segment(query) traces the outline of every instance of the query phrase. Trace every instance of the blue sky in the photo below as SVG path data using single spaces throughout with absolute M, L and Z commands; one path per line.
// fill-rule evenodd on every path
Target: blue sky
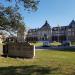
M 24 21 L 28 28 L 38 28 L 42 26 L 45 22 L 45 20 L 48 20 L 49 24 L 53 27 L 57 26 L 59 24 L 61 26 L 68 25 L 71 21 L 71 20 L 75 19 L 75 0 L 40 0 L 39 7 L 38 5 L 38 10 L 35 12 L 27 13 L 29 12 L 22 10 L 24 9 L 19 10 L 22 12 L 20 12 L 24 18 Z M 2 0 L 0 0 L 1 3 Z M 4 2 L 3 2 L 4 4 L 6 3 Z M 7 3 L 6 5 L 8 5 Z
M 40 27 L 44 24 L 45 20 L 48 20 L 49 24 L 53 27 L 58 25 L 59 23 L 60 26 L 67 25 L 71 22 L 72 19 L 75 19 L 75 0 L 40 0 L 40 3 L 38 7 L 40 7 L 37 9 L 39 10 L 34 13 L 30 13 L 22 12 L 22 13 L 25 18 L 25 23 L 31 28 L 36 28 Z

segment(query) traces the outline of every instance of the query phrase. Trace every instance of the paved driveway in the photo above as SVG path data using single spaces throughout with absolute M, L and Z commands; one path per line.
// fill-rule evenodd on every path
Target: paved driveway
M 50 50 L 50 49 L 53 50 L 68 50 L 71 51 L 69 50 L 75 51 L 75 46 L 62 46 L 56 47 L 54 46 L 50 47 L 46 47 L 38 46 L 40 47 L 35 47 L 36 50 L 47 50 L 45 49 Z

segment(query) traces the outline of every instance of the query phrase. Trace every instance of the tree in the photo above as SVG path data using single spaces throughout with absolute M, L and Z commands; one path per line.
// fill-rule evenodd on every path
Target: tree
M 0 4 L 0 29 L 7 31 L 11 34 L 11 32 L 16 32 L 18 29 L 20 27 L 25 29 L 25 25 L 23 21 L 23 19 L 19 11 L 19 10 L 21 7 L 21 6 L 25 7 L 23 8 L 29 10 L 27 11 L 35 10 L 36 12 L 37 8 L 37 5 L 39 1 L 33 0 L 4 0 L 7 1 L 10 3 L 14 3 L 12 2 L 14 1 L 15 6 L 12 6 L 10 5 L 6 7 L 1 3 Z
M 7 8 L 3 7 L 5 8 L 1 10 L 0 13 L 0 27 L 1 29 L 6 31 L 10 33 L 11 35 L 12 32 L 16 32 L 18 29 L 19 26 L 20 28 L 22 24 L 23 28 L 25 25 L 21 22 L 23 22 L 22 18 L 19 12 L 15 11 L 14 9 L 10 7 L 5 7 Z
M 39 0 L 5 0 L 12 3 L 13 1 L 15 3 L 15 7 L 18 8 L 20 8 L 21 6 L 25 7 L 23 8 L 29 10 L 27 11 L 32 10 L 37 10 L 37 6 L 39 2 Z

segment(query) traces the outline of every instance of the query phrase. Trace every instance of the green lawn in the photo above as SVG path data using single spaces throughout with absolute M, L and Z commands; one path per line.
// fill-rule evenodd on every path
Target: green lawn
M 70 45 L 75 46 L 75 41 L 70 43 L 72 44 Z
M 38 46 L 43 46 L 43 42 L 38 42 L 34 43 L 30 43 L 33 45 Z
M 57 46 L 62 44 L 59 42 L 53 41 L 55 42 L 49 44 L 52 46 Z
M 0 75 L 75 75 L 75 52 L 71 52 L 65 51 L 67 52 L 63 51 L 49 50 L 39 50 L 35 52 L 37 53 L 36 54 L 35 58 L 31 59 L 12 58 L 9 57 L 5 58 L 1 56 L 0 57 Z

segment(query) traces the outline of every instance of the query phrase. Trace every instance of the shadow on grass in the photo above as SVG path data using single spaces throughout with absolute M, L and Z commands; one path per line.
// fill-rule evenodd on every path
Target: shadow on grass
M 59 68 L 54 68 L 50 69 L 50 67 L 42 67 L 35 65 L 30 65 L 32 66 L 27 66 L 13 67 L 14 66 L 6 67 L 0 67 L 0 75 L 42 75 L 51 74 L 51 72 L 59 70 L 57 69 Z

